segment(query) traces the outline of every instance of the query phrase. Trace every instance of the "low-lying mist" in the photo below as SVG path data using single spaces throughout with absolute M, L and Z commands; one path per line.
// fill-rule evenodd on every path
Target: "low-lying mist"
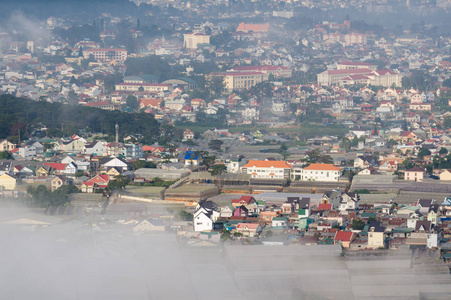
M 261 246 L 249 246 L 226 244 L 208 247 L 188 246 L 185 240 L 179 241 L 175 232 L 148 233 L 137 235 L 132 232 L 133 225 L 115 222 L 106 215 L 61 218 L 22 210 L 1 209 L 0 218 L 0 266 L 0 287 L 2 299 L 97 299 L 299 299 L 419 299 L 423 292 L 447 295 L 451 294 L 451 279 L 447 266 L 435 261 L 427 266 L 412 267 L 410 252 L 394 252 L 382 256 L 361 254 L 350 256 L 344 255 L 340 246 Z

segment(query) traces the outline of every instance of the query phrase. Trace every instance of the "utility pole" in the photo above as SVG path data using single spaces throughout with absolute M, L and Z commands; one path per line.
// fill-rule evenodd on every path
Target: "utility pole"
M 118 150 L 119 134 L 119 126 L 116 122 L 115 128 L 116 132 L 115 141 L 115 156 L 118 157 Z

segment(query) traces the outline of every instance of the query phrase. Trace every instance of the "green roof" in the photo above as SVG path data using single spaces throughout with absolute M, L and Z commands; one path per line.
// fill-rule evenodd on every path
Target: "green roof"
M 266 202 L 262 200 L 259 200 L 255 202 L 257 203 L 255 204 L 260 205 L 266 205 Z
M 287 218 L 285 217 L 275 217 L 271 220 L 282 221 L 287 221 Z
M 142 74 L 144 75 L 140 75 L 136 76 L 139 77 L 143 79 L 144 80 L 158 80 L 159 78 L 158 76 L 151 74 Z
M 410 210 L 415 211 L 419 209 L 419 206 L 410 205 L 410 206 L 403 207 L 397 210 L 403 209 L 407 209 Z
M 219 232 L 214 231 L 208 232 L 202 231 L 201 234 L 211 236 L 219 234 Z
M 334 240 L 331 238 L 326 238 L 324 239 L 319 241 L 318 244 L 323 245 L 330 245 L 334 244 Z
M 392 229 L 392 233 L 408 233 L 414 231 L 414 229 L 413 228 L 403 227 L 397 227 Z
M 361 218 L 368 218 L 372 217 L 375 218 L 377 214 L 375 213 L 362 213 L 361 216 Z
M 451 252 L 449 252 L 445 254 L 444 257 L 447 258 L 451 258 Z

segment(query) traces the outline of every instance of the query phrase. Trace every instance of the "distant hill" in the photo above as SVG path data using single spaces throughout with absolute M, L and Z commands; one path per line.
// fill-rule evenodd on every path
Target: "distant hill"
M 115 135 L 115 123 L 119 124 L 121 135 L 126 134 L 141 134 L 148 140 L 159 138 L 159 123 L 151 114 L 141 113 L 125 113 L 118 111 L 108 111 L 94 108 L 56 103 L 51 103 L 44 101 L 34 101 L 9 95 L 0 95 L 0 139 L 5 138 L 11 135 L 17 135 L 18 130 L 22 131 L 20 136 L 24 137 L 32 131 L 34 125 L 41 123 L 49 128 L 49 134 L 54 135 L 62 135 L 69 136 L 78 132 L 78 130 L 86 129 L 93 132 L 100 132 L 111 135 Z
M 127 0 L 0 0 L 0 17 L 6 19 L 14 12 L 21 12 L 27 15 L 33 16 L 38 19 L 44 19 L 51 16 L 58 17 L 62 17 L 70 15 L 85 15 L 95 17 L 99 17 L 101 13 L 108 12 L 120 16 L 127 14 L 138 12 L 137 6 L 132 2 Z

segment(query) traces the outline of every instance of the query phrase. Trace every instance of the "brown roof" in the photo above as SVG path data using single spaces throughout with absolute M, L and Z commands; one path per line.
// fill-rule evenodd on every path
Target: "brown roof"
M 250 160 L 247 164 L 242 167 L 245 168 L 253 167 L 266 168 L 272 168 L 270 167 L 277 168 L 285 168 L 283 169 L 290 168 L 294 167 L 288 164 L 284 161 L 266 161 L 254 160 Z
M 314 163 L 312 164 L 311 164 L 307 167 L 303 169 L 308 170 L 316 170 L 333 171 L 338 171 L 342 169 L 338 167 L 337 167 L 332 164 L 320 164 Z

